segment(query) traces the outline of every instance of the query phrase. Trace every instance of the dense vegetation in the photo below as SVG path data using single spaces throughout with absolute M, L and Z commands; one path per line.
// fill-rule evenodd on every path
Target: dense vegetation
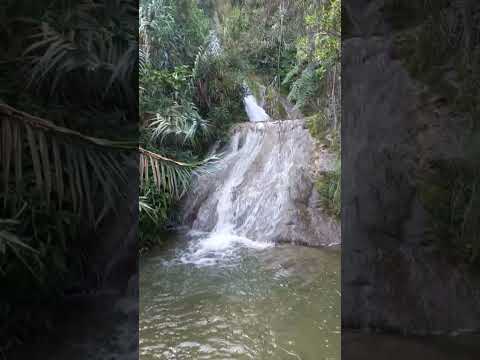
M 0 80 L 0 137 L 1 189 L 0 196 L 0 278 L 2 296 L 0 302 L 0 351 L 11 347 L 20 340 L 46 328 L 49 323 L 48 312 L 67 290 L 100 287 L 102 267 L 95 269 L 93 257 L 101 244 L 99 232 L 105 234 L 127 184 L 126 168 L 129 160 L 136 160 L 133 150 L 138 147 L 136 89 L 137 47 L 137 10 L 134 4 L 124 0 L 96 1 L 15 1 L 2 1 L 0 8 Z
M 242 103 L 244 85 L 248 84 L 254 94 L 257 86 L 265 86 L 266 109 L 273 118 L 282 119 L 286 115 L 280 100 L 283 95 L 306 115 L 313 135 L 320 141 L 326 142 L 339 153 L 340 110 L 340 1 L 257 1 L 207 0 L 198 2 L 191 0 L 174 1 L 146 0 L 141 2 L 140 27 L 141 58 L 140 93 L 142 164 L 142 194 L 140 210 L 140 233 L 142 248 L 158 240 L 158 229 L 167 227 L 174 219 L 173 205 L 187 189 L 195 171 L 209 169 L 204 164 L 214 162 L 216 158 L 207 151 L 215 141 L 223 141 L 231 125 L 246 119 Z M 326 205 L 338 216 L 340 209 L 340 178 L 338 170 L 319 179 L 318 187 Z M 157 177 L 153 164 L 158 164 L 160 170 Z
M 33 306 L 54 302 L 69 289 L 99 286 L 101 275 L 92 265 L 100 234 L 104 234 L 128 188 L 133 188 L 127 168 L 136 168 L 136 150 L 140 138 L 140 239 L 142 248 L 158 240 L 158 231 L 167 227 L 174 219 L 173 207 L 188 187 L 196 171 L 208 171 L 218 158 L 208 152 L 214 142 L 222 142 L 232 124 L 246 120 L 242 102 L 245 83 L 266 85 L 267 109 L 275 119 L 284 117 L 278 101 L 283 95 L 308 117 L 312 135 L 339 150 L 340 56 L 340 1 L 192 0 L 141 0 L 139 18 L 135 3 L 126 0 L 29 2 L 11 0 L 0 4 L 2 48 L 0 56 L 0 88 L 1 152 L 0 273 L 3 295 L 0 305 L 2 347 L 8 347 L 32 329 L 26 322 L 44 328 L 47 318 Z M 318 184 L 327 202 L 338 214 L 339 172 Z M 140 84 L 140 110 L 136 101 L 138 67 Z M 140 112 L 141 129 L 139 135 L 137 119 Z M 33 316 L 39 316 L 39 322 L 31 321 Z
M 141 168 L 140 239 L 141 247 L 148 247 L 151 242 L 158 241 L 158 230 L 168 226 L 172 219 L 172 205 L 185 193 L 196 170 L 208 171 L 208 164 L 215 161 L 216 157 L 207 153 L 213 142 L 221 139 L 232 123 L 243 120 L 242 113 L 241 62 L 228 52 L 216 52 L 214 48 L 215 43 L 210 32 L 212 27 L 209 19 L 193 0 L 173 1 L 146 0 L 141 2 L 140 17 L 140 101 L 141 123 Z
M 340 73 L 341 11 L 340 0 L 316 1 L 288 1 L 284 0 L 264 1 L 247 1 L 219 1 L 217 5 L 221 26 L 222 38 L 227 47 L 236 48 L 246 60 L 249 73 L 246 80 L 253 88 L 256 81 L 265 86 L 265 107 L 268 113 L 276 119 L 282 119 L 286 115 L 281 102 L 283 95 L 301 113 L 307 118 L 311 134 L 320 142 L 328 146 L 337 153 L 338 163 L 334 172 L 321 175 L 317 182 L 323 205 L 331 214 L 340 215 L 340 172 L 341 82 Z

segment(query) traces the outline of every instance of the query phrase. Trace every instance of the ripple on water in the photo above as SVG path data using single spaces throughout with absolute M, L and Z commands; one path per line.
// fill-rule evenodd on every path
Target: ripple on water
M 303 360 L 340 359 L 340 318 L 339 273 L 340 259 L 338 253 L 306 248 L 256 243 L 248 239 L 237 237 L 225 238 L 225 234 L 196 234 L 176 240 L 174 248 L 164 249 L 144 260 L 141 267 L 140 318 L 141 359 L 292 359 L 297 355 Z

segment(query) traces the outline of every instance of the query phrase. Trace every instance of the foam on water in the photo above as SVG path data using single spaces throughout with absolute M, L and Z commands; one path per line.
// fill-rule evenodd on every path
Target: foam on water
M 264 242 L 255 241 L 242 236 L 238 236 L 225 230 L 220 232 L 207 233 L 196 231 L 192 231 L 188 234 L 191 240 L 187 249 L 176 258 L 180 263 L 187 264 L 193 264 L 199 266 L 208 266 L 217 264 L 223 260 L 230 259 L 236 255 L 241 248 L 261 250 L 273 246 L 273 244 Z

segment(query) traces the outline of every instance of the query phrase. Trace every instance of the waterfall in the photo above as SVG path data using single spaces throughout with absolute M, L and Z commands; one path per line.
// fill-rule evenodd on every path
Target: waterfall
M 287 242 L 321 246 L 327 246 L 340 243 L 339 224 L 321 211 L 318 196 L 313 186 L 314 167 L 320 170 L 332 170 L 334 165 L 334 155 L 326 153 L 319 154 L 306 126 L 304 120 L 272 121 L 245 83 L 243 103 L 250 122 L 237 125 L 232 131 L 228 146 L 223 151 L 224 155 L 216 171 L 203 174 L 197 178 L 183 205 L 183 223 L 190 231 L 191 243 L 187 251 L 179 257 L 182 262 L 200 265 L 212 265 L 220 259 L 231 256 L 240 247 L 263 248 L 279 242 Z M 207 51 L 210 56 L 218 56 L 222 51 L 220 42 L 216 34 L 212 32 Z
M 245 109 L 249 119 L 252 122 L 261 122 L 270 120 L 270 116 L 266 113 L 264 109 L 258 105 L 256 100 L 254 96 L 250 94 L 250 95 L 245 96 L 243 102 L 244 100 Z
M 270 117 L 261 106 L 259 106 L 256 99 L 246 84 L 243 85 L 246 91 L 246 94 L 243 99 L 245 110 L 250 121 L 251 122 L 262 122 L 270 120 Z M 211 31 L 208 38 L 206 52 L 209 56 L 213 57 L 217 57 L 221 55 L 223 51 L 219 37 L 215 31 Z
M 338 223 L 323 212 L 319 205 L 318 195 L 313 186 L 314 168 L 324 172 L 334 168 L 334 155 L 327 152 L 319 152 L 303 120 L 252 122 L 237 125 L 232 132 L 229 144 L 224 150 L 224 155 L 215 172 L 200 175 L 193 184 L 193 188 L 183 203 L 183 223 L 197 234 L 204 234 L 204 241 L 195 245 L 194 253 L 201 254 L 210 251 L 224 252 L 239 243 L 248 246 L 259 246 L 281 242 L 289 242 L 320 246 L 339 244 L 340 240 Z

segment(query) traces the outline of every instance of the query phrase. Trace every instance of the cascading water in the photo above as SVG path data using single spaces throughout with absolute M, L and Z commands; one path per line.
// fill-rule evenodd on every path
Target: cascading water
M 270 246 L 275 243 L 286 242 L 323 246 L 339 244 L 339 225 L 323 212 L 319 205 L 317 192 L 313 190 L 312 162 L 318 170 L 331 170 L 333 166 L 333 156 L 326 152 L 315 156 L 316 149 L 303 120 L 293 120 L 240 124 L 233 130 L 229 146 L 225 150 L 225 154 L 216 171 L 199 177 L 194 184 L 193 190 L 185 201 L 183 209 L 185 225 L 197 233 L 204 232 L 203 240 L 192 242 L 190 255 L 183 257 L 185 261 L 210 263 L 209 256 L 218 258 L 215 248 L 224 250 L 238 245 L 249 246 Z
M 276 243 L 291 242 L 326 246 L 339 243 L 339 229 L 337 224 L 321 211 L 313 188 L 311 163 L 320 170 L 332 169 L 334 157 L 326 153 L 319 153 L 302 119 L 289 121 L 247 122 L 234 127 L 223 157 L 214 171 L 198 177 L 183 205 L 183 221 L 187 231 L 179 231 L 167 242 L 170 246 L 150 255 L 141 265 L 140 298 L 140 356 L 141 360 L 169 359 L 340 359 L 340 257 L 338 252 Z
M 247 114 L 250 121 L 253 122 L 261 122 L 268 121 L 270 120 L 270 116 L 266 113 L 264 109 L 258 105 L 256 99 L 253 95 L 249 94 L 249 95 L 245 96 L 243 100 L 244 102 L 245 110 Z
M 340 359 L 340 316 L 339 269 L 340 257 L 338 252 L 277 243 L 287 242 L 321 246 L 339 244 L 339 227 L 336 221 L 327 216 L 319 206 L 318 196 L 313 186 L 314 170 L 331 170 L 334 164 L 334 156 L 317 148 L 303 120 L 273 121 L 247 90 L 244 102 L 249 121 L 233 127 L 229 144 L 220 150 L 223 154 L 214 171 L 200 175 L 194 182 L 181 208 L 185 229 L 180 229 L 166 241 L 166 245 L 142 261 L 140 283 L 140 356 L 141 360 L 168 359 Z M 222 49 L 214 36 L 207 51 L 214 57 Z
M 246 93 L 243 99 L 245 110 L 250 122 L 262 122 L 270 120 L 270 117 L 261 106 L 259 106 L 256 99 L 248 88 L 245 84 L 244 86 Z M 214 30 L 209 35 L 208 45 L 206 49 L 206 52 L 209 56 L 214 57 L 220 56 L 223 50 L 218 36 Z
M 267 242 L 256 242 L 241 234 L 236 228 L 236 213 L 232 208 L 232 202 L 235 195 L 235 189 L 238 188 L 245 177 L 247 172 L 258 154 L 260 147 L 260 135 L 248 137 L 243 144 L 239 142 L 243 140 L 238 132 L 232 139 L 231 147 L 235 150 L 224 159 L 220 165 L 223 166 L 229 163 L 233 158 L 237 158 L 239 149 L 243 148 L 241 153 L 242 159 L 228 167 L 228 174 L 215 196 L 216 202 L 216 209 L 207 209 L 212 210 L 218 215 L 214 227 L 207 232 L 194 231 L 189 234 L 193 235 L 197 235 L 197 241 L 192 241 L 190 247 L 190 251 L 181 257 L 182 261 L 200 264 L 211 264 L 216 263 L 219 259 L 227 257 L 232 254 L 232 250 L 237 246 L 261 248 L 270 246 Z

